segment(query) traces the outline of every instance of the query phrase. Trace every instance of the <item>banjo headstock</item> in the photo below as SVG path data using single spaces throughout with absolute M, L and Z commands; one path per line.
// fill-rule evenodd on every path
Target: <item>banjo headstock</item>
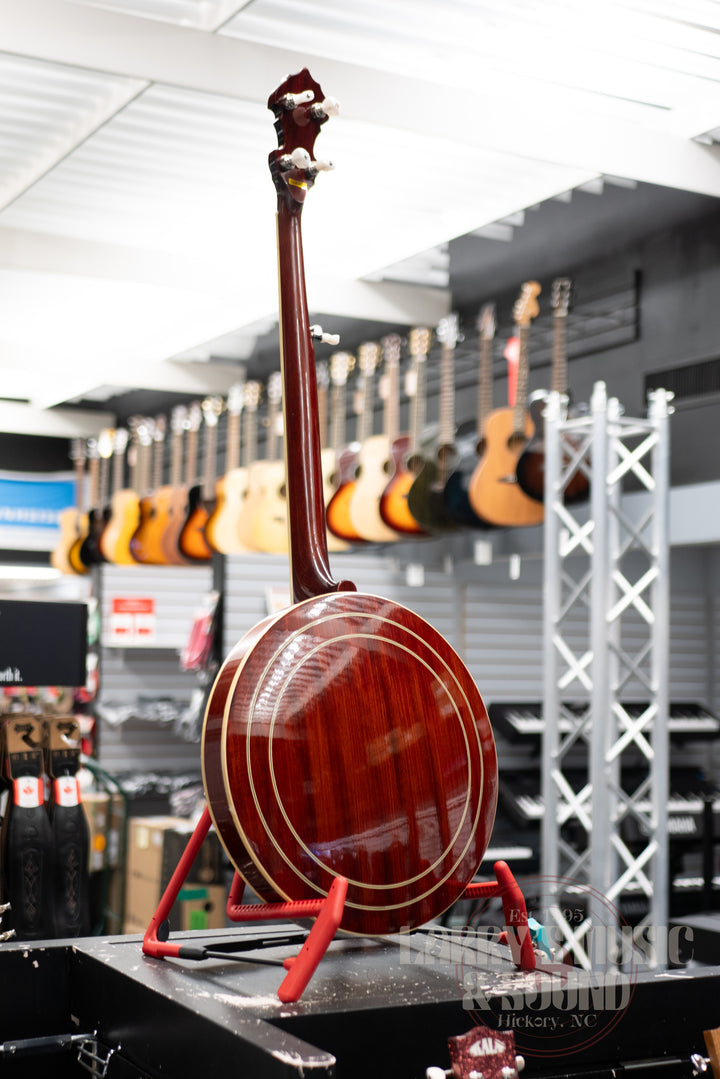
M 330 115 L 336 115 L 340 107 L 334 99 L 325 97 L 319 84 L 312 78 L 306 68 L 297 74 L 289 76 L 268 99 L 268 106 L 275 114 L 275 127 L 278 138 L 278 149 L 271 151 L 269 158 L 270 169 L 279 197 L 291 208 L 302 204 L 318 173 L 333 168 L 332 162 L 313 159 L 315 138 Z

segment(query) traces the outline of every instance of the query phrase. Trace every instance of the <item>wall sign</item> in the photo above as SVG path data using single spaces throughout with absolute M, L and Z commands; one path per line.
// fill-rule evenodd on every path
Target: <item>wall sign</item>
M 109 624 L 110 643 L 117 645 L 136 645 L 154 642 L 156 634 L 156 614 L 154 597 L 122 596 L 112 596 Z

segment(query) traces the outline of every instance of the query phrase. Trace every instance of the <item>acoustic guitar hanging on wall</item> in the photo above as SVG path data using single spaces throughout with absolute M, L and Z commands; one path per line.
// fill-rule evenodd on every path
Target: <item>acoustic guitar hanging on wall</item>
M 315 372 L 303 268 L 300 211 L 323 163 L 313 160 L 315 137 L 335 108 L 306 70 L 289 77 L 269 99 L 280 144 L 270 155 L 270 170 L 276 186 L 282 366 L 284 389 L 292 605 L 260 622 L 239 641 L 221 667 L 208 700 L 202 739 L 203 774 L 209 809 L 217 831 L 236 869 L 265 902 L 323 897 L 339 876 L 349 881 L 342 929 L 367 935 L 397 932 L 429 921 L 458 899 L 474 876 L 490 838 L 497 797 L 497 758 L 487 713 L 473 678 L 445 639 L 419 616 L 390 600 L 357 592 L 351 582 L 334 580 L 328 563 Z

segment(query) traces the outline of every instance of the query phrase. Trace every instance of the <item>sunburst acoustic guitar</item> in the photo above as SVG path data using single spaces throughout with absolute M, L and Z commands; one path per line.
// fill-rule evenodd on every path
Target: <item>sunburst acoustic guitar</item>
M 516 472 L 518 460 L 533 432 L 532 423 L 527 410 L 528 364 L 528 345 L 530 325 L 539 312 L 537 298 L 541 286 L 535 281 L 524 283 L 513 310 L 519 341 L 519 351 L 516 396 L 514 406 L 494 410 L 487 419 L 485 430 L 485 450 L 471 478 L 469 489 L 470 502 L 478 516 L 496 526 L 530 526 L 540 524 L 544 517 L 543 505 L 527 496 L 518 483 Z
M 153 419 L 145 417 L 138 425 L 138 489 L 140 493 L 139 504 L 139 523 L 130 541 L 130 551 L 135 561 L 141 564 L 160 565 L 167 564 L 162 548 L 163 521 L 159 518 L 156 497 L 162 489 L 166 419 L 161 413 Z
M 381 356 L 380 346 L 374 342 L 368 342 L 360 346 L 358 353 L 358 363 L 363 379 L 363 404 L 360 422 L 359 437 L 360 445 L 355 483 L 349 503 L 350 520 L 354 529 L 366 542 L 385 543 L 398 541 L 399 534 L 387 526 L 380 513 L 380 500 L 387 485 L 390 456 L 390 441 L 386 428 L 381 434 L 373 434 L 375 397 L 375 375 Z M 387 421 L 387 408 L 383 419 Z
M 331 438 L 335 454 L 335 464 L 332 480 L 334 491 L 326 506 L 326 522 L 329 533 L 342 541 L 361 546 L 365 541 L 355 527 L 350 516 L 350 504 L 356 487 L 360 445 L 358 440 L 346 442 L 346 388 L 348 375 L 355 363 L 355 357 L 349 352 L 337 352 L 331 358 L 331 378 L 334 387 L 337 406 L 333 411 L 333 430 Z M 352 412 L 359 427 L 358 410 L 356 403 L 358 395 L 354 393 Z
M 408 505 L 408 493 L 417 475 L 406 466 L 413 447 L 419 443 L 416 419 L 411 420 L 411 432 L 400 434 L 400 363 L 402 340 L 398 334 L 390 334 L 382 339 L 385 374 L 387 382 L 387 427 L 389 443 L 388 480 L 380 498 L 379 509 L 382 518 L 388 526 L 402 535 L 420 536 L 424 534 L 423 528 L 410 511 Z
M 177 538 L 177 547 L 182 556 L 192 563 L 210 561 L 213 553 L 205 535 L 205 526 L 214 504 L 217 445 L 217 424 L 224 404 L 219 396 L 206 397 L 199 406 L 196 402 L 189 411 L 189 437 L 186 464 L 184 521 Z M 202 457 L 203 465 L 200 469 L 199 438 L 201 416 L 204 421 L 205 445 Z

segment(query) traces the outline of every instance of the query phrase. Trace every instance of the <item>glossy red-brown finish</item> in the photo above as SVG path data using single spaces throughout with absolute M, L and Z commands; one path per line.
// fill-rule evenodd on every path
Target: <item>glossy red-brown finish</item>
M 477 869 L 491 834 L 497 795 L 497 761 L 492 733 L 480 695 L 466 668 L 443 637 L 411 611 L 388 600 L 359 593 L 334 593 L 301 603 L 257 626 L 227 658 L 209 700 L 204 735 L 204 777 L 217 830 L 234 864 L 265 899 L 303 899 L 325 894 L 336 875 L 347 877 L 349 885 L 343 929 L 374 936 L 418 925 L 439 914 L 461 895 Z
M 317 102 L 323 99 L 319 86 L 304 72 L 292 77 L 270 98 L 282 147 L 269 156 L 278 195 L 278 233 L 286 454 L 293 606 L 262 621 L 237 644 L 220 669 L 207 706 L 202 742 L 205 791 L 216 829 L 235 867 L 265 902 L 323 897 L 339 875 L 349 881 L 342 927 L 348 931 L 376 936 L 418 926 L 439 914 L 460 896 L 478 868 L 490 837 L 497 799 L 497 761 L 492 733 L 482 699 L 469 672 L 444 638 L 414 613 L 388 600 L 355 592 L 352 582 L 335 582 L 328 563 L 315 369 L 306 302 L 299 214 L 314 173 L 280 169 L 279 158 L 301 144 L 311 154 L 317 126 L 307 107 L 283 111 L 284 94 L 312 88 Z

